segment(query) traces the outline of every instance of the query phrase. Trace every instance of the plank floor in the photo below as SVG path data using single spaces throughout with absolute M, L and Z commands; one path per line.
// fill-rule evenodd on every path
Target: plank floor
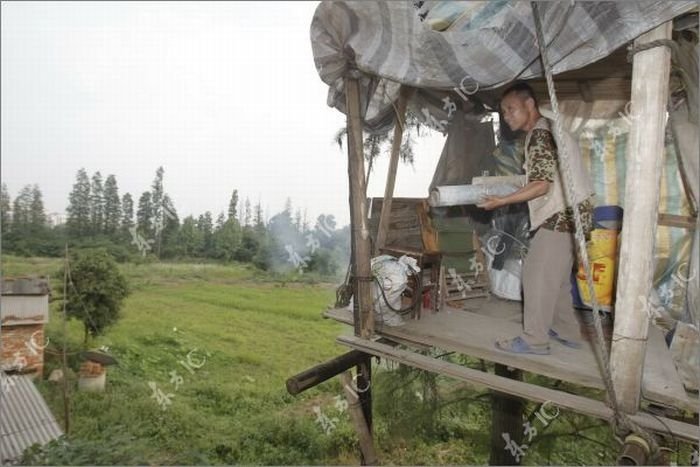
M 597 356 L 593 345 L 585 341 L 581 349 L 571 349 L 553 341 L 550 355 L 513 354 L 496 349 L 494 340 L 503 337 L 511 337 L 521 332 L 521 303 L 490 297 L 486 299 L 470 299 L 464 309 L 446 308 L 437 313 L 424 310 L 420 319 L 409 319 L 404 326 L 394 327 L 380 326 L 375 329 L 378 335 L 399 340 L 405 343 L 434 346 L 447 351 L 452 351 L 587 387 L 604 389 Z M 648 401 L 685 410 L 698 411 L 698 397 L 691 398 L 684 389 L 660 331 L 652 326 L 648 343 L 643 382 L 642 395 Z M 326 317 L 352 325 L 352 311 L 348 309 L 331 309 L 324 313 Z

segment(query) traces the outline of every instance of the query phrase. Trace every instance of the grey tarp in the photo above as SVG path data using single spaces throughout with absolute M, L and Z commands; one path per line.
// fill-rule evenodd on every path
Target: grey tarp
M 455 123 L 459 122 L 462 124 L 451 126 L 431 183 L 427 189 L 428 193 L 437 186 L 442 185 L 458 185 L 470 183 L 472 177 L 480 175 L 479 170 L 482 159 L 491 155 L 494 149 L 494 138 L 491 121 L 483 122 L 471 115 L 458 111 L 455 116 Z
M 311 42 L 316 67 L 322 80 L 329 86 L 328 105 L 345 112 L 343 77 L 349 69 L 356 68 L 361 72 L 361 99 L 366 129 L 370 131 L 385 131 L 393 125 L 394 117 L 391 103 L 397 99 L 399 84 L 431 90 L 475 89 L 486 90 L 503 85 L 517 78 L 527 79 L 542 75 L 536 43 L 530 1 L 499 1 L 490 2 L 457 2 L 464 11 L 458 20 L 443 32 L 436 31 L 423 22 L 412 2 L 324 1 L 317 8 L 311 24 Z M 541 2 L 540 7 L 550 60 L 556 73 L 573 70 L 599 60 L 643 33 L 696 7 L 696 2 L 680 1 L 673 2 L 641 0 L 632 2 L 599 1 L 595 2 L 575 1 Z M 443 3 L 431 3 L 435 9 Z

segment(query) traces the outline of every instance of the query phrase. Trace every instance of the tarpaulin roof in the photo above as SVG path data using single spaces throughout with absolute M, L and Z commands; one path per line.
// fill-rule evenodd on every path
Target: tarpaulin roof
M 362 107 L 366 128 L 372 131 L 383 131 L 393 125 L 392 103 L 396 100 L 400 84 L 426 89 L 443 90 L 463 89 L 471 92 L 496 88 L 516 79 L 528 79 L 542 75 L 530 1 L 495 0 L 474 2 L 408 2 L 324 1 L 317 8 L 311 24 L 311 37 L 314 60 L 321 79 L 329 85 L 328 105 L 345 112 L 344 75 L 353 68 L 360 71 Z M 661 1 L 642 0 L 631 2 L 599 1 L 539 2 L 548 54 L 555 74 L 577 69 L 600 59 L 649 30 L 697 7 L 694 1 Z

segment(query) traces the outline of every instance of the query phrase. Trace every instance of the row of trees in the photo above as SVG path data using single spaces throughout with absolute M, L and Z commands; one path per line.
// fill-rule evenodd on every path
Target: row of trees
M 44 210 L 41 191 L 37 185 L 24 187 L 12 203 L 4 183 L 2 187 L 2 218 L 3 250 L 14 254 L 61 256 L 65 242 L 74 247 L 106 247 L 120 261 L 145 257 L 161 259 L 186 258 L 206 258 L 224 261 L 250 262 L 263 269 L 311 271 L 332 275 L 339 272 L 339 266 L 347 261 L 349 248 L 349 228 L 337 229 L 332 215 L 320 215 L 312 227 L 300 209 L 293 214 L 291 200 L 287 200 L 284 210 L 266 220 L 260 201 L 253 207 L 248 198 L 241 200 L 237 190 L 232 190 L 227 211 L 214 216 L 211 211 L 180 219 L 172 199 L 164 189 L 164 168 L 158 167 L 150 189 L 140 194 L 136 206 L 130 193 L 120 194 L 116 177 L 112 173 L 104 179 L 99 171 L 90 176 L 83 168 L 78 171 L 68 201 L 66 223 L 51 226 Z

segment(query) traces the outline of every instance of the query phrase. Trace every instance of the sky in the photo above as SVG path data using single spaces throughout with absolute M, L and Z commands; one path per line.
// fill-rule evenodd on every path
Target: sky
M 149 188 L 159 165 L 165 169 L 164 189 L 172 198 L 180 218 L 210 210 L 215 217 L 227 208 L 233 188 L 254 204 L 260 201 L 268 217 L 282 210 L 288 196 L 294 208 L 306 209 L 310 223 L 320 214 L 334 214 L 340 226 L 349 223 L 347 156 L 333 141 L 334 133 L 345 124 L 345 115 L 326 105 L 328 87 L 318 76 L 312 57 L 309 27 L 318 2 L 5 2 L 1 3 L 1 177 L 13 199 L 24 185 L 37 183 L 41 188 L 47 213 L 64 213 L 77 170 L 84 167 L 90 176 L 98 169 L 104 177 L 115 174 L 121 195 L 128 191 L 135 200 Z M 426 197 L 445 137 L 429 131 L 415 144 L 416 164 L 399 166 L 394 196 Z M 368 196 L 383 196 L 389 157 L 384 155 L 376 164 L 368 188 Z

